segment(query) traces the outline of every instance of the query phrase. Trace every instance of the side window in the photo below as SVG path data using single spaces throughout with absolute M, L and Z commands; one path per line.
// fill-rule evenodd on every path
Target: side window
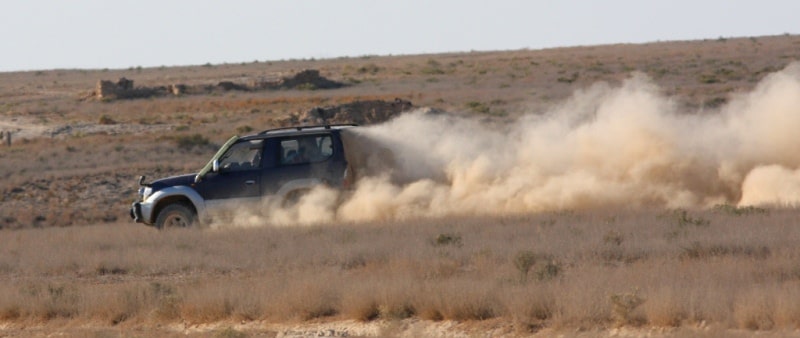
M 280 163 L 283 165 L 288 164 L 292 164 L 296 163 L 299 159 L 298 154 L 298 140 L 294 139 L 281 140 L 281 158 Z
M 308 163 L 319 162 L 326 160 L 333 155 L 333 149 L 331 135 L 315 135 L 313 136 L 305 136 L 285 139 L 281 141 L 281 158 L 280 163 L 283 165 L 288 165 Z
M 325 158 L 327 158 L 333 155 L 333 149 L 332 138 L 328 135 L 329 136 L 320 137 L 318 141 L 319 143 L 320 154 Z
M 236 171 L 256 169 L 260 168 L 261 164 L 261 156 L 263 148 L 263 140 L 254 140 L 236 143 L 219 159 L 220 167 L 223 171 Z

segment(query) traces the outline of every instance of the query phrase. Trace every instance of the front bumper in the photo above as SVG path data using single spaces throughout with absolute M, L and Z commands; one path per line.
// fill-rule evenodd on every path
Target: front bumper
M 131 207 L 130 214 L 131 218 L 137 223 L 144 223 L 144 219 L 142 213 L 141 203 L 139 202 L 134 202 Z
M 143 223 L 147 225 L 152 225 L 154 221 L 152 218 L 152 214 L 154 205 L 149 201 L 142 202 L 136 202 L 132 203 L 130 211 L 131 218 L 137 223 Z

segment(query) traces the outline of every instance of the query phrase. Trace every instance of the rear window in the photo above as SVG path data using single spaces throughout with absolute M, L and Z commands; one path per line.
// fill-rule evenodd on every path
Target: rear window
M 280 147 L 280 163 L 283 165 L 288 165 L 319 162 L 324 161 L 333 156 L 333 147 L 331 135 L 312 135 L 310 136 L 300 136 L 281 140 Z

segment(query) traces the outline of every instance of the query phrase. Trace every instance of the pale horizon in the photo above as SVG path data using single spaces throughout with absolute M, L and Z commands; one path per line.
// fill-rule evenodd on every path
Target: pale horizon
M 107 2 L 100 0 L 57 1 L 53 0 L 4 3 L 0 8 L 0 36 L 7 46 L 0 56 L 0 72 L 58 69 L 124 69 L 134 67 L 180 66 L 302 59 L 323 59 L 372 55 L 379 56 L 481 51 L 533 50 L 563 47 L 784 35 L 800 33 L 800 22 L 794 17 L 800 10 L 800 3 L 786 0 L 746 1 L 697 1 L 645 2 L 629 0 L 613 0 L 600 3 L 588 0 L 555 2 L 498 0 L 489 4 L 475 0 L 430 2 L 415 0 L 388 3 L 359 0 L 326 1 L 258 2 L 236 0 L 223 3 L 211 0 L 161 2 L 152 0 Z

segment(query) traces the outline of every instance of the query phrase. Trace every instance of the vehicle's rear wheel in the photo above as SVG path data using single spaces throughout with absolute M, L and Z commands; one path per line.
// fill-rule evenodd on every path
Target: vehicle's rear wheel
M 154 226 L 159 229 L 178 228 L 187 228 L 192 226 L 196 223 L 196 218 L 194 212 L 191 207 L 183 203 L 172 203 L 163 208 L 158 215 Z
M 308 193 L 311 189 L 297 189 L 299 190 L 294 190 L 285 195 L 281 205 L 284 208 L 290 208 L 296 206 L 302 197 Z

